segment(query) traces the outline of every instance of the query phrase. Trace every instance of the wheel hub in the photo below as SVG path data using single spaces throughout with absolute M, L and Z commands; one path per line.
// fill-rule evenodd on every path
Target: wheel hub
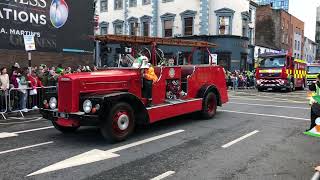
M 119 129 L 122 130 L 122 131 L 127 129 L 129 125 L 129 119 L 128 115 L 124 114 L 120 115 L 117 122 L 118 126 Z

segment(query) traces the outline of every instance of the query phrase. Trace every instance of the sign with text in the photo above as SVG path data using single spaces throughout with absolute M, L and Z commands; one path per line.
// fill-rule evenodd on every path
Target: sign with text
M 32 51 L 36 50 L 35 42 L 34 37 L 34 35 L 25 35 L 23 36 L 24 38 L 25 50 L 28 51 Z
M 38 51 L 47 51 L 60 52 L 64 49 L 72 49 L 84 51 L 93 51 L 93 41 L 88 37 L 93 34 L 93 19 L 94 15 L 93 10 L 93 0 L 11 0 L 2 0 L 0 4 L 0 49 L 6 49 L 21 50 L 25 48 L 24 43 L 24 36 L 34 35 L 35 45 Z
M 211 54 L 211 64 L 216 64 L 217 66 L 218 62 L 218 55 L 216 54 Z

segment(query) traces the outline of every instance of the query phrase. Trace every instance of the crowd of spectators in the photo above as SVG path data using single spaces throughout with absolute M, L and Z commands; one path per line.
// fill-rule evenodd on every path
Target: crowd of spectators
M 228 71 L 226 73 L 226 77 L 227 87 L 230 88 L 236 89 L 247 88 L 255 87 L 255 82 L 256 82 L 255 78 L 255 74 L 254 71 L 239 71 L 237 70 L 232 72 Z
M 75 70 L 70 67 L 64 68 L 61 64 L 53 67 L 49 67 L 43 64 L 29 68 L 27 67 L 21 67 L 17 62 L 9 69 L 3 66 L 0 70 L 0 112 L 3 112 L 6 108 L 5 103 L 8 98 L 8 94 L 10 89 L 15 88 L 18 93 L 17 98 L 15 102 L 19 102 L 12 105 L 13 109 L 26 110 L 27 108 L 31 108 L 36 109 L 38 104 L 37 99 L 39 93 L 37 92 L 37 88 L 41 87 L 56 86 L 57 84 L 58 77 L 65 74 L 84 72 L 90 72 L 98 70 L 96 67 L 82 66 L 79 65 Z

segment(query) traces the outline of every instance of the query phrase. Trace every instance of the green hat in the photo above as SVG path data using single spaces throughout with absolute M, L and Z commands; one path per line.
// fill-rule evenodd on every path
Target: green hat
M 64 70 L 61 68 L 57 68 L 56 71 L 56 73 L 60 74 L 63 73 Z

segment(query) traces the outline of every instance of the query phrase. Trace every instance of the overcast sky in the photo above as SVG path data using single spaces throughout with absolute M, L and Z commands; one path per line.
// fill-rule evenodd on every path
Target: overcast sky
M 305 36 L 314 41 L 315 39 L 316 18 L 316 9 L 319 5 L 320 7 L 320 0 L 289 0 L 289 13 L 295 16 L 301 20 L 305 22 Z

